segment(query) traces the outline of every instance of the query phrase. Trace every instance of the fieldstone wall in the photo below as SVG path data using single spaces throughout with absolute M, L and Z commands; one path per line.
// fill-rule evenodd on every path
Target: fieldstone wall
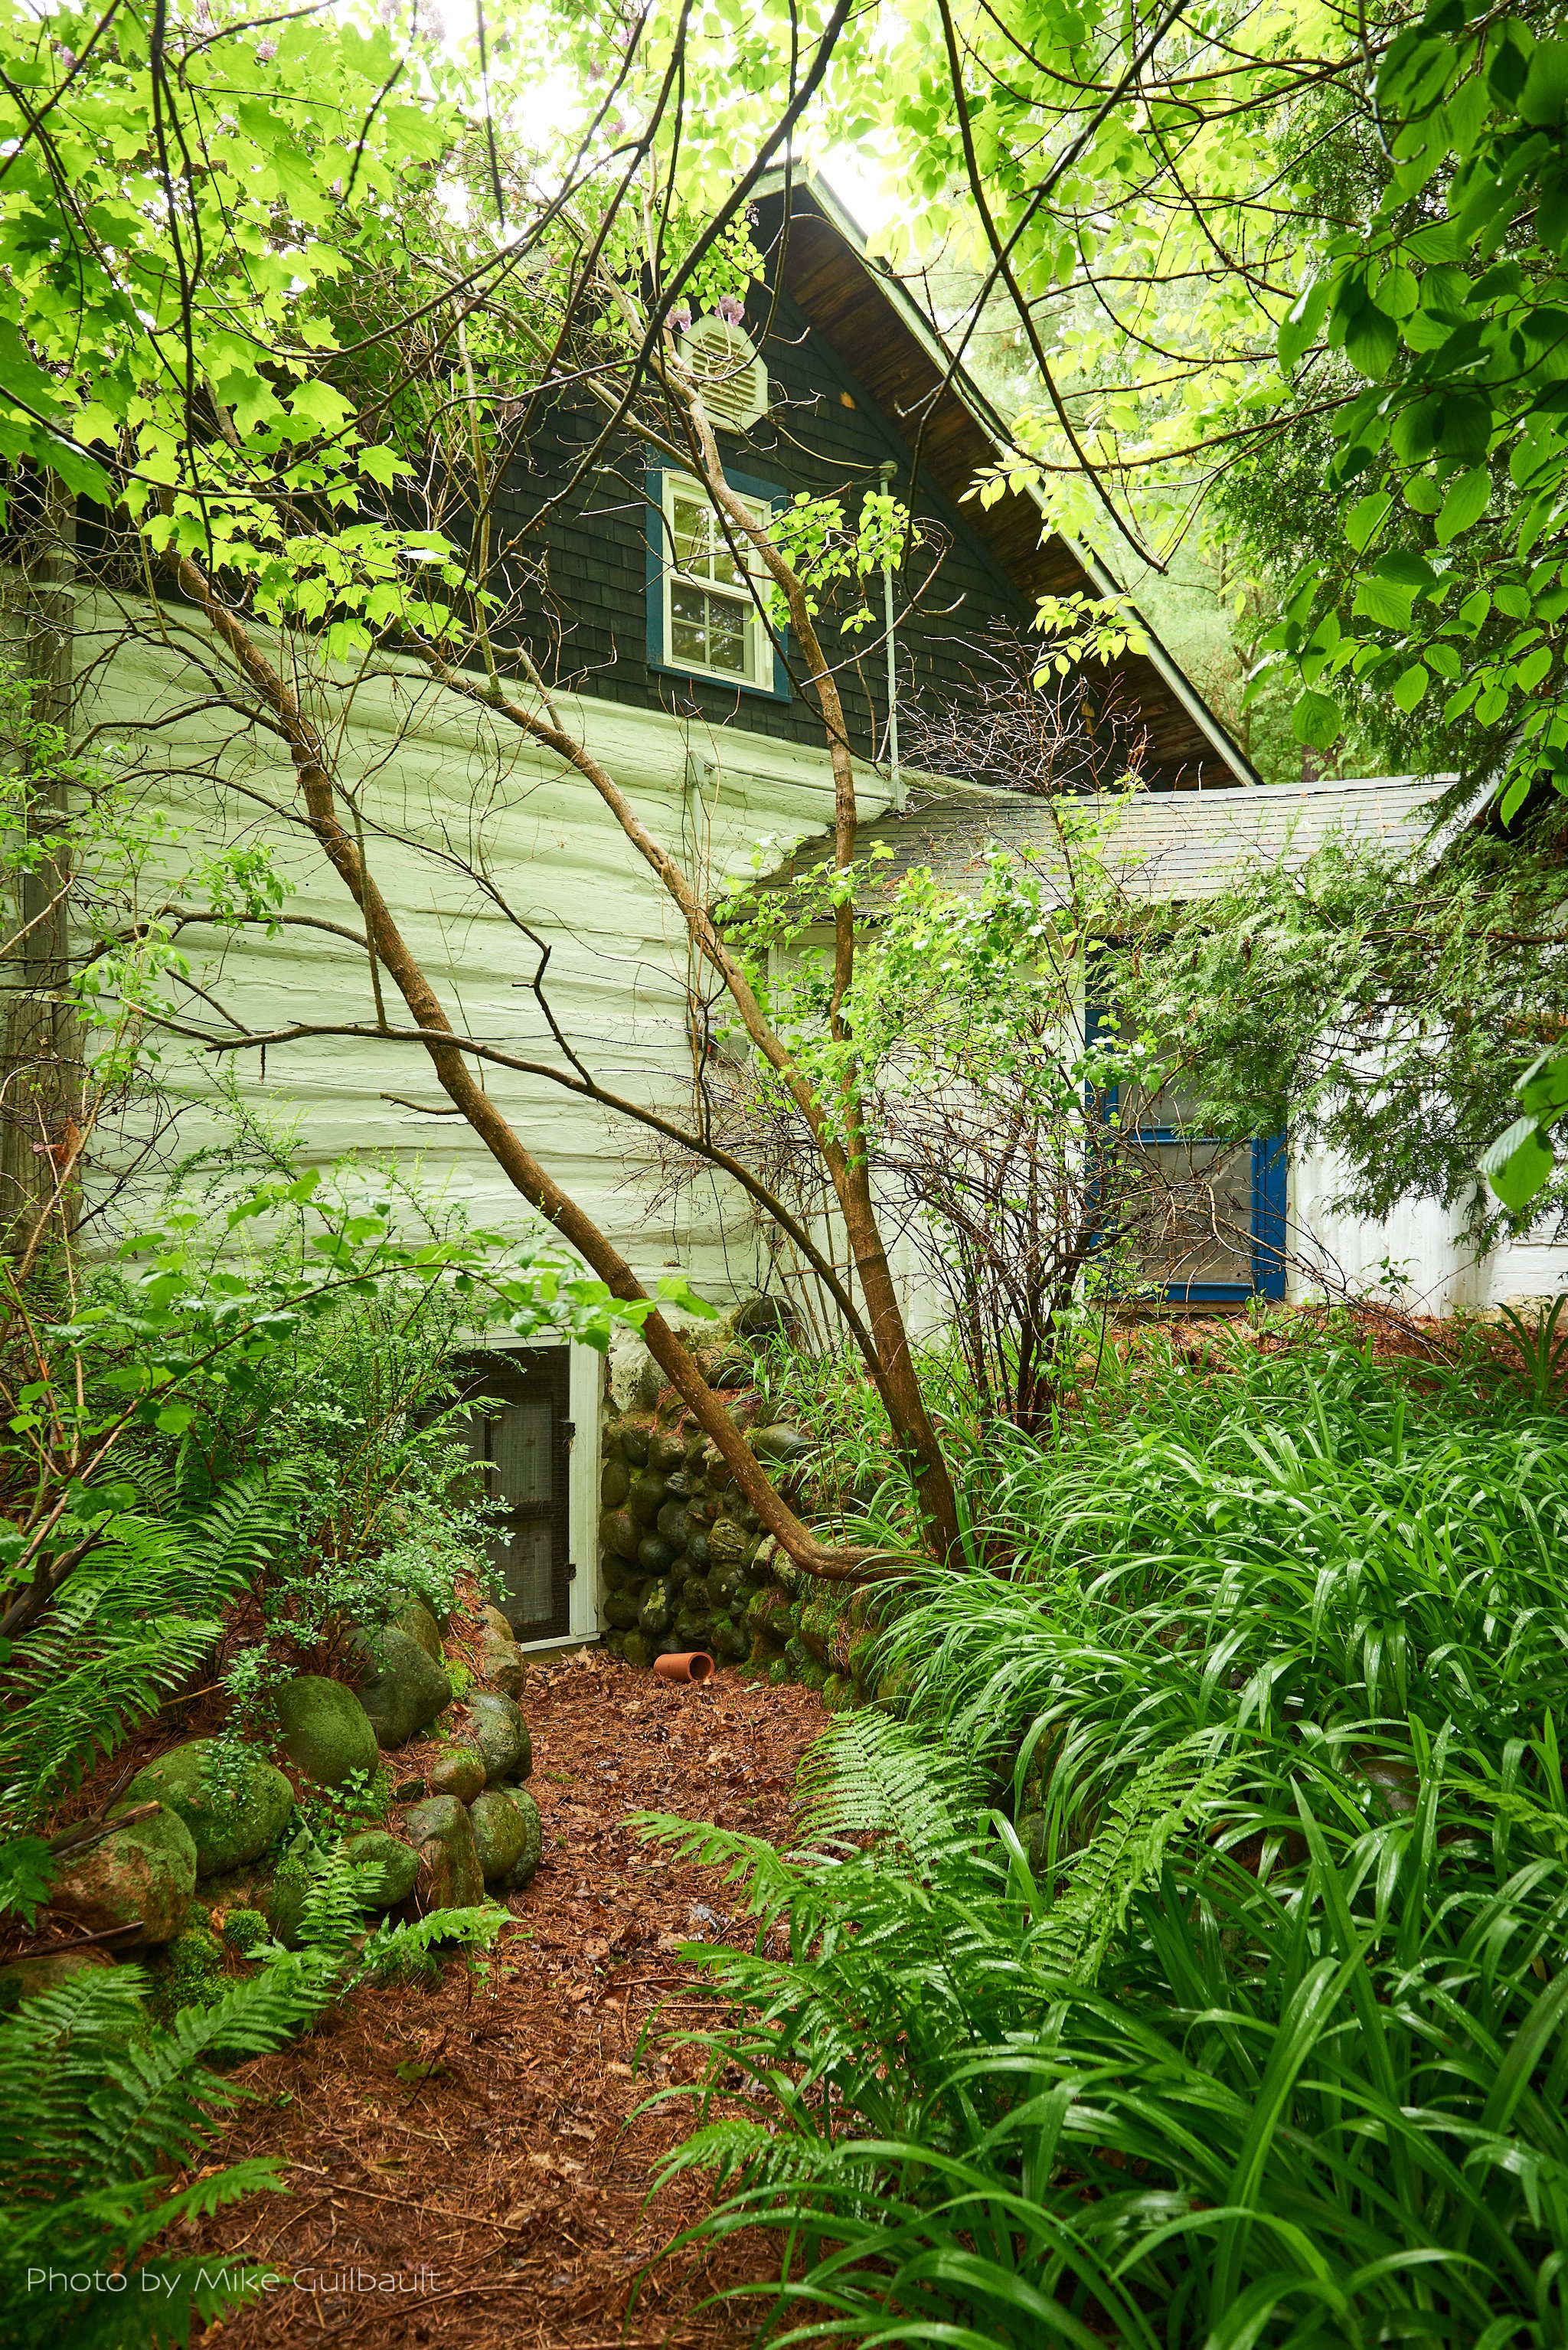
M 797 1680 L 822 1690 L 830 1708 L 875 1695 L 868 1676 L 877 1622 L 874 1590 L 829 1586 L 801 1574 L 764 1532 L 718 1451 L 645 1355 L 640 1365 L 623 1352 L 612 1363 L 601 1481 L 600 1564 L 607 1648 L 630 1665 L 649 1668 L 659 1655 L 705 1648 L 721 1665 L 751 1665 L 776 1681 Z M 802 1516 L 811 1515 L 813 1443 L 797 1427 L 766 1414 L 763 1396 L 746 1383 L 752 1368 L 749 1354 L 730 1330 L 699 1346 L 699 1357 L 771 1480 Z

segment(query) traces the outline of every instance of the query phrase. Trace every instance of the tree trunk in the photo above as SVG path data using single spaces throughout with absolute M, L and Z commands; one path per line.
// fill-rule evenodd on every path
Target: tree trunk
M 74 497 L 56 475 L 47 474 L 37 529 L 28 546 L 18 602 L 22 629 L 17 658 L 31 691 L 21 758 L 32 785 L 27 829 L 43 853 L 19 881 L 10 954 L 0 964 L 5 999 L 3 1053 L 0 1056 L 0 1243 L 10 1254 L 31 1261 L 53 1216 L 66 1232 L 74 1222 L 81 1084 L 81 1032 L 63 996 L 69 974 L 68 762 L 74 706 L 76 536 Z

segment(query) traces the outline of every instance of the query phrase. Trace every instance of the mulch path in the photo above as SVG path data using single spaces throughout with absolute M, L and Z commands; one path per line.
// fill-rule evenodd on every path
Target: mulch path
M 282 2350 L 304 2343 L 548 2345 L 670 2345 L 670 2350 L 722 2350 L 753 2341 L 765 2306 L 701 2307 L 720 2284 L 769 2273 L 767 2241 L 656 2259 L 705 2206 L 702 2179 L 688 2176 L 648 2201 L 658 2158 L 691 2129 L 692 2107 L 682 2098 L 633 2118 L 652 2092 L 699 2074 L 696 2055 L 659 2048 L 660 2028 L 677 2021 L 698 1971 L 678 1960 L 681 1942 L 752 1939 L 719 1873 L 678 1866 L 619 1825 L 635 1810 L 670 1811 L 790 1843 L 795 1766 L 826 1720 L 813 1693 L 720 1677 L 701 1689 L 671 1688 L 593 1652 L 529 1674 L 523 1700 L 535 1746 L 532 1781 L 545 1825 L 544 1858 L 533 1884 L 508 1904 L 522 1928 L 503 1933 L 483 1985 L 454 1961 L 435 1991 L 364 1990 L 305 2038 L 239 2075 L 254 2093 L 211 2160 L 267 2154 L 287 2166 L 289 2193 L 254 2196 L 169 2242 L 268 2262 L 286 2278 L 265 2303 L 223 2325 L 225 2350 Z

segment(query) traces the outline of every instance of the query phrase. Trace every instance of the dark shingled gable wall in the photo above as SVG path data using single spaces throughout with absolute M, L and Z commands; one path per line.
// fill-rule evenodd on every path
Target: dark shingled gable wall
M 540 587 L 524 597 L 523 628 L 532 656 L 548 676 L 579 691 L 820 748 L 825 737 L 814 698 L 782 701 L 651 670 L 646 646 L 647 508 L 642 485 L 649 461 L 641 446 L 626 440 L 536 532 L 530 525 L 600 429 L 599 411 L 558 409 L 543 424 L 510 475 L 498 506 L 502 534 L 521 533 L 523 551 L 544 570 Z M 895 463 L 894 493 L 908 498 L 912 458 L 903 437 L 785 295 L 770 301 L 759 288 L 747 317 L 754 337 L 772 325 L 763 351 L 776 396 L 770 412 L 746 436 L 720 435 L 727 468 L 793 492 L 841 495 L 851 518 L 885 463 Z M 918 607 L 898 621 L 899 697 L 962 698 L 974 663 L 971 653 L 998 620 L 1023 630 L 1031 617 L 1024 599 L 993 563 L 965 517 L 925 483 L 915 496 L 915 513 L 928 526 L 927 545 L 912 550 L 898 608 L 919 587 Z M 880 576 L 868 582 L 867 598 L 878 618 L 857 639 L 822 623 L 825 646 L 836 664 L 856 754 L 868 758 L 880 750 L 887 712 Z

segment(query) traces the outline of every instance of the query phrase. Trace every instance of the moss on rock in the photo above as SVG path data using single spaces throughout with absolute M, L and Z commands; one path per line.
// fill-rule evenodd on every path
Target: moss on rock
M 293 1791 L 286 1776 L 254 1747 L 201 1739 L 175 1748 L 139 1772 L 126 1791 L 123 1808 L 156 1801 L 182 1819 L 194 1842 L 198 1877 L 224 1873 L 256 1858 L 277 1838 L 294 1805 Z
M 379 1759 L 376 1735 L 360 1699 L 340 1682 L 321 1676 L 298 1676 L 284 1683 L 275 1693 L 275 1708 L 282 1749 L 306 1776 L 322 1786 L 338 1786 L 354 1772 L 374 1774 Z

